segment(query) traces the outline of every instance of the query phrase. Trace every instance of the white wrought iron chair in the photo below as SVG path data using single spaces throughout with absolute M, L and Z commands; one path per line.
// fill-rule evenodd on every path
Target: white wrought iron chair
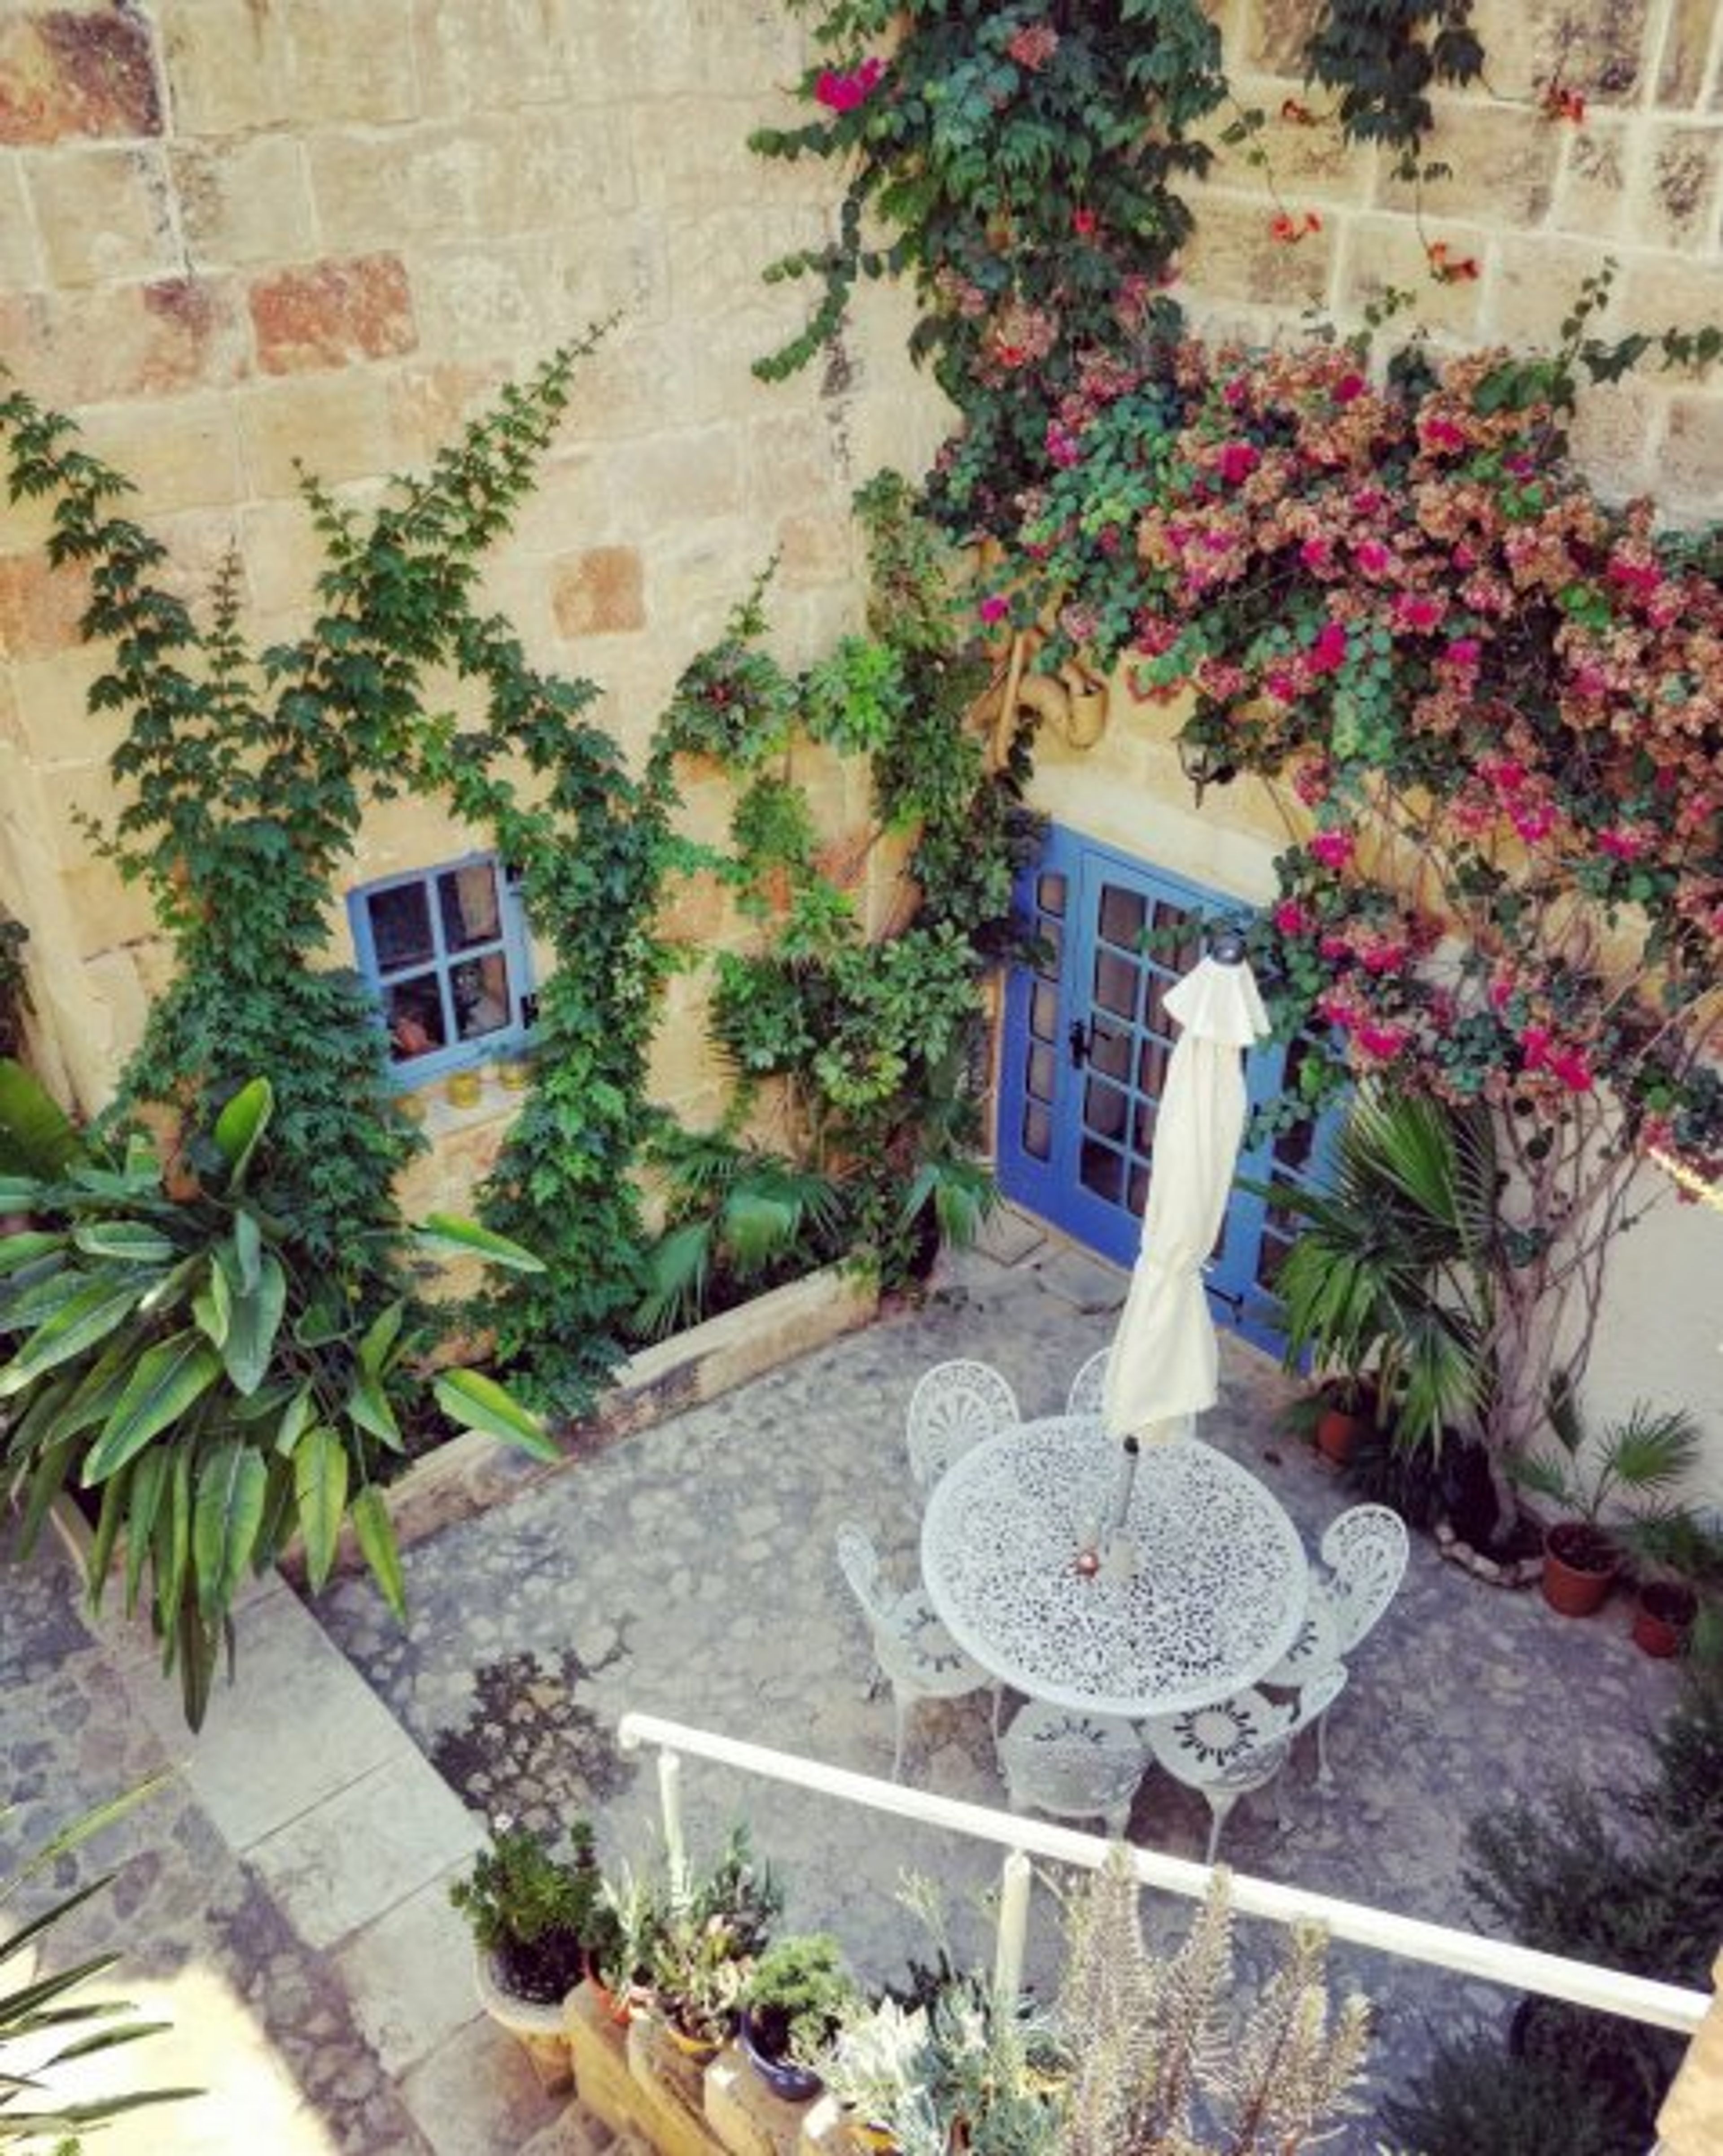
M 923 1374 L 912 1394 L 908 1413 L 907 1439 L 912 1474 L 919 1488 L 929 1490 L 960 1455 L 997 1430 L 1015 1425 L 1021 1419 L 1013 1390 L 1002 1375 L 985 1362 L 958 1359 L 939 1363 Z
M 997 1746 L 1012 1810 L 1036 1810 L 1062 1817 L 1102 1817 L 1111 1835 L 1124 1837 L 1134 1795 L 1149 1761 L 1143 1741 L 1134 1723 L 1119 1717 L 1066 1710 L 1048 1703 L 1031 1701 L 1013 1717 Z
M 1313 1576 L 1309 1613 L 1293 1647 L 1263 1681 L 1306 1691 L 1325 1670 L 1345 1662 L 1385 1614 L 1404 1577 L 1409 1554 L 1409 1536 L 1401 1515 L 1382 1504 L 1365 1504 L 1352 1507 L 1332 1522 L 1319 1545 L 1324 1571 Z M 1332 1779 L 1326 1752 L 1326 1717 L 1318 1720 L 1316 1735 L 1319 1780 L 1326 1787 Z
M 1065 1409 L 1068 1414 L 1098 1417 L 1102 1414 L 1106 1377 L 1111 1350 L 1110 1345 L 1095 1352 L 1082 1363 L 1071 1383 Z
M 836 1538 L 838 1565 L 868 1621 L 876 1659 L 892 1689 L 897 1717 L 892 1780 L 901 1779 L 909 1709 L 918 1698 L 956 1698 L 990 1686 L 995 1687 L 994 1725 L 996 1734 L 1000 1702 L 995 1680 L 955 1644 L 920 1584 L 906 1592 L 896 1592 L 887 1584 L 874 1544 L 864 1527 L 847 1521 L 838 1527 Z
M 1329 1708 L 1348 1681 L 1345 1666 L 1336 1663 L 1312 1679 L 1294 1702 L 1276 1704 L 1260 1691 L 1247 1688 L 1210 1706 L 1146 1720 L 1139 1727 L 1155 1761 L 1175 1779 L 1202 1794 L 1211 1811 L 1211 1824 L 1205 1862 L 1213 1865 L 1225 1821 L 1238 1799 L 1275 1780 L 1287 1763 L 1296 1735 Z

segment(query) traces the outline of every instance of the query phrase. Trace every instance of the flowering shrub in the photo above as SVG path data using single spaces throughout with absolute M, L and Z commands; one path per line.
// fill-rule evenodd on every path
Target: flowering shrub
M 805 331 L 756 368 L 776 378 L 807 362 L 840 331 L 849 295 L 858 278 L 909 273 L 923 311 L 912 349 L 926 357 L 964 418 L 934 479 L 931 503 L 952 529 L 991 528 L 1029 467 L 1042 458 L 1058 406 L 1090 366 L 1128 352 L 1148 321 L 1176 319 L 1161 293 L 1192 220 L 1172 182 L 1205 168 L 1211 152 L 1184 135 L 1222 100 L 1218 35 L 1199 0 L 1099 0 L 1078 9 L 1053 0 L 806 0 L 823 58 L 805 74 L 800 92 L 818 111 L 806 126 L 757 132 L 751 146 L 764 156 L 841 159 L 849 170 L 836 242 L 784 257 L 768 277 L 814 277 L 823 289 Z M 864 218 L 877 220 L 879 238 L 864 234 Z
M 1708 1058 L 1723 1012 L 1723 550 L 1715 536 L 1659 532 L 1648 504 L 1606 507 L 1567 465 L 1550 367 L 1474 354 L 1434 369 L 1414 357 L 1378 382 L 1355 346 L 1323 342 L 1265 355 L 1186 342 L 1164 377 L 1116 379 L 1060 413 L 1075 454 L 1047 456 L 995 592 L 1021 613 L 1048 613 L 1062 638 L 1127 657 L 1139 694 L 1195 693 L 1183 739 L 1187 760 L 1212 779 L 1248 772 L 1275 784 L 1305 835 L 1278 860 L 1279 900 L 1253 931 L 1284 1031 L 1313 1030 L 1334 1052 L 1308 1065 L 1313 1092 L 1365 1071 L 1458 1102 L 1484 1099 L 1504 1111 L 1517 1222 L 1509 1317 L 1539 1344 L 1503 1414 L 1521 1436 L 1535 1417 L 1561 1294 L 1594 1287 L 1599 1242 L 1632 1217 L 1634 1170 L 1654 1145 L 1715 1172 L 1723 1163 L 1723 1089 Z

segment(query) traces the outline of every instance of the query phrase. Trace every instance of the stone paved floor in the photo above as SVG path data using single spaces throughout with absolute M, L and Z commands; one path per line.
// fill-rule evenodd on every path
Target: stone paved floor
M 972 1254 L 953 1267 L 944 1292 L 708 1406 L 620 1443 L 556 1482 L 419 1547 L 407 1561 L 414 1625 L 404 1637 L 362 1581 L 328 1595 L 322 1620 L 429 1753 L 472 1802 L 527 1820 L 598 1807 L 607 1851 L 643 1845 L 656 1817 L 653 1775 L 617 1757 L 607 1734 L 629 1706 L 877 1774 L 890 1771 L 891 1700 L 862 1697 L 870 1657 L 832 1562 L 832 1530 L 846 1516 L 865 1522 L 907 1579 L 919 1518 L 902 1444 L 904 1409 L 915 1375 L 943 1356 L 978 1353 L 1006 1373 L 1027 1415 L 1057 1409 L 1076 1366 L 1110 1335 L 1120 1277 L 1066 1248 L 1006 1235 L 1010 1265 Z M 1324 1802 L 1302 1756 L 1294 1767 L 1284 1837 L 1265 1798 L 1234 1812 L 1224 1852 L 1239 1869 L 1451 1923 L 1470 1921 L 1458 1871 L 1464 1824 L 1511 1790 L 1535 1797 L 1572 1776 L 1605 1789 L 1643 1770 L 1644 1733 L 1673 1699 L 1674 1678 L 1631 1647 L 1621 1609 L 1583 1626 L 1461 1575 L 1416 1537 L 1406 1587 L 1360 1656 L 1330 1735 L 1339 1789 Z M 684 1776 L 696 1835 L 708 1843 L 743 1810 L 789 1881 L 790 1921 L 836 1928 L 871 1974 L 896 1974 L 920 1935 L 890 1895 L 905 1865 L 945 1880 L 960 1941 L 983 1938 L 964 1890 L 985 1885 L 987 1864 L 933 1833 L 903 1835 L 837 1806 L 733 1779 L 691 1760 Z M 1278 1437 L 1273 1418 L 1288 1386 L 1269 1360 L 1232 1338 L 1223 1342 L 1223 1394 L 1203 1434 L 1267 1479 L 1314 1548 L 1325 1522 L 1350 1502 L 1315 1455 Z M 1495 2012 L 1499 1995 L 1358 1953 L 1335 1960 L 1380 2008 L 1379 2082 L 1422 2055 L 1428 2022 L 1467 2004 Z M 909 1774 L 930 1789 L 998 1802 L 985 1697 L 917 1709 Z M 1208 1819 L 1201 1800 L 1151 1775 L 1133 1815 L 1133 1838 L 1182 1855 L 1201 1856 Z M 1263 1927 L 1244 1927 L 1240 1957 L 1247 1969 L 1269 1957 Z M 1055 1933 L 1038 1925 L 1044 1978 Z
M 944 1355 L 978 1353 L 1006 1370 L 1027 1414 L 1054 1410 L 1077 1364 L 1109 1335 L 1119 1280 L 1069 1250 L 1006 1231 L 992 1258 L 960 1260 L 939 1296 L 660 1428 L 617 1441 L 557 1481 L 419 1545 L 405 1560 L 414 1624 L 399 1634 L 363 1581 L 332 1590 L 316 1614 L 418 1745 L 477 1809 L 535 1820 L 597 1808 L 607 1854 L 645 1846 L 655 1815 L 652 1776 L 618 1757 L 609 1732 L 632 1705 L 881 1774 L 889 1770 L 891 1702 L 863 1697 L 869 1656 L 831 1558 L 836 1522 L 862 1519 L 907 1577 L 918 1518 L 902 1447 L 903 1414 L 915 1374 Z M 326 1716 L 265 1677 L 271 1636 L 304 1621 L 280 1589 L 252 1611 L 219 1773 L 206 1741 L 177 1786 L 104 1840 L 95 1858 L 132 1857 L 114 1895 L 80 1913 L 76 1942 L 123 1949 L 126 1991 L 177 2020 L 177 2035 L 133 2056 L 158 2078 L 221 2078 L 220 2101 L 141 2118 L 103 2138 L 117 2156 L 247 2148 L 264 2156 L 489 2156 L 489 2151 L 599 2152 L 609 2137 L 538 2095 L 512 2046 L 471 2019 L 462 1956 L 433 1922 L 441 1882 L 378 1916 L 379 1887 L 353 1861 L 306 1870 L 306 1817 L 249 1843 L 232 1823 L 259 1793 L 222 1779 L 253 1748 L 256 1784 L 280 1777 L 282 1751 L 341 1750 Z M 1235 1812 L 1225 1851 L 1240 1869 L 1433 1918 L 1468 1921 L 1458 1864 L 1463 1824 L 1505 1792 L 1552 1792 L 1569 1774 L 1603 1789 L 1637 1776 L 1674 1680 L 1632 1650 L 1621 1611 L 1582 1626 L 1463 1578 L 1416 1540 L 1406 1589 L 1360 1657 L 1331 1735 L 1340 1792 L 1324 1803 L 1298 1763 L 1283 1838 L 1267 1802 Z M 26 1568 L 0 1558 L 0 1770 L 19 1811 L 0 1824 L 0 1864 L 39 1828 L 180 1753 L 182 1742 L 131 1656 L 85 1631 L 64 1558 L 48 1547 Z M 687 1763 L 686 1797 L 696 1840 L 707 1845 L 743 1811 L 788 1881 L 789 1921 L 838 1929 L 866 1971 L 891 1976 L 924 1940 L 890 1896 L 906 1865 L 945 1881 L 959 1948 L 984 1953 L 984 1923 L 968 1900 L 990 1867 L 944 1836 L 886 1831 L 867 1816 Z M 1277 1439 L 1272 1422 L 1285 1383 L 1263 1357 L 1224 1342 L 1222 1400 L 1203 1433 L 1268 1480 L 1311 1543 L 1346 1499 L 1313 1456 Z M 1379 2005 L 1378 2083 L 1402 2071 L 1458 2000 L 1499 2011 L 1494 1994 L 1361 1953 L 1335 1960 Z M 910 1776 L 954 1795 L 997 1801 L 985 1698 L 917 1711 Z M 449 2023 L 432 2041 L 366 2025 L 355 1959 L 392 1927 L 401 1928 L 417 2010 Z M 1200 1801 L 1151 1777 L 1134 1814 L 1134 1839 L 1200 1856 L 1207 1815 Z M 1031 1974 L 1051 1979 L 1056 1927 L 1040 1922 Z M 1262 1927 L 1244 1927 L 1242 1959 L 1252 1970 L 1267 1958 Z M 367 1921 L 339 1953 L 305 1943 Z M 1363 2152 L 1373 2138 L 1362 2124 L 1336 2146 Z

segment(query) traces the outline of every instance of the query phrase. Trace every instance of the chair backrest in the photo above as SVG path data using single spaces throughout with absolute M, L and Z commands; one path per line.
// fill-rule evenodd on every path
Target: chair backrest
M 1015 1425 L 1021 1419 L 1014 1393 L 1006 1380 L 988 1363 L 959 1358 L 934 1366 L 918 1381 L 908 1406 L 907 1438 L 912 1474 L 919 1487 L 929 1488 L 963 1453 L 997 1430 Z
M 888 1624 L 893 1601 L 884 1580 L 877 1549 L 866 1530 L 853 1522 L 844 1522 L 836 1531 L 836 1548 L 840 1569 L 872 1627 Z
M 1083 1362 L 1072 1379 L 1067 1396 L 1066 1412 L 1072 1415 L 1098 1416 L 1102 1413 L 1106 1378 L 1111 1349 L 1110 1346 L 1097 1351 Z
M 1315 1675 L 1299 1691 L 1294 1713 L 1284 1733 L 1288 1739 L 1309 1725 L 1332 1706 L 1349 1681 L 1349 1672 L 1343 1664 L 1336 1663 Z
M 1367 1504 L 1353 1507 L 1332 1522 L 1321 1540 L 1321 1554 L 1332 1575 L 1324 1587 L 1341 1654 L 1353 1650 L 1385 1614 L 1403 1578 L 1408 1558 L 1409 1538 L 1402 1517 L 1386 1505 Z

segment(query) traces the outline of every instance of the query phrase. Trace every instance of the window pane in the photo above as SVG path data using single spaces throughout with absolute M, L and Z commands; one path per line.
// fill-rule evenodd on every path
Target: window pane
M 474 1040 L 504 1029 L 511 1021 L 511 1003 L 506 958 L 500 950 L 457 964 L 450 971 L 450 987 L 456 1014 L 459 1036 L 461 1040 Z
M 1149 1188 L 1149 1170 L 1140 1163 L 1133 1163 L 1130 1173 L 1128 1195 L 1128 1206 L 1132 1214 L 1140 1219 L 1144 1211 Z
M 1092 1079 L 1087 1084 L 1083 1120 L 1088 1129 L 1100 1136 L 1123 1141 L 1126 1127 L 1128 1096 L 1119 1090 Z
M 1051 1158 L 1052 1119 L 1047 1109 L 1032 1102 L 1026 1106 L 1022 1127 L 1022 1144 L 1024 1152 L 1031 1158 L 1045 1161 Z
M 1103 1009 L 1130 1019 L 1135 1016 L 1139 968 L 1134 962 L 1103 949 L 1097 951 L 1094 969 L 1093 1001 Z
M 379 968 L 385 973 L 426 963 L 435 955 L 426 891 L 422 885 L 404 885 L 370 895 L 366 901 Z
M 1084 1186 L 1110 1204 L 1118 1204 L 1122 1202 L 1124 1165 L 1122 1156 L 1093 1139 L 1086 1138 L 1081 1151 L 1080 1178 Z
M 1032 1034 L 1038 1040 L 1049 1042 L 1053 1040 L 1057 1024 L 1058 997 L 1057 988 L 1052 983 L 1037 980 L 1032 987 L 1030 1009 L 1030 1025 Z
M 441 998 L 435 973 L 424 973 L 389 983 L 383 991 L 385 1017 L 389 1035 L 391 1061 L 403 1064 L 447 1045 Z
M 495 865 L 482 861 L 440 874 L 437 879 L 445 947 L 451 953 L 498 940 L 501 932 Z
M 1051 1048 L 1034 1047 L 1030 1051 L 1026 1065 L 1026 1089 L 1031 1097 L 1049 1103 L 1053 1100 L 1056 1081 L 1057 1060 Z
M 1129 1032 L 1110 1027 L 1104 1019 L 1096 1019 L 1090 1032 L 1090 1060 L 1092 1067 L 1101 1075 L 1128 1082 L 1130 1068 L 1132 1037 Z
M 1139 1051 L 1138 1086 L 1142 1091 L 1158 1101 L 1164 1090 L 1170 1051 L 1164 1040 L 1150 1036 L 1144 1039 Z
M 1039 910 L 1050 916 L 1062 916 L 1066 908 L 1067 880 L 1063 875 L 1048 872 L 1041 874 L 1037 878 L 1036 897 Z
M 1107 942 L 1134 949 L 1145 926 L 1148 903 L 1141 895 L 1108 883 L 1103 886 L 1099 918 L 1100 934 Z

